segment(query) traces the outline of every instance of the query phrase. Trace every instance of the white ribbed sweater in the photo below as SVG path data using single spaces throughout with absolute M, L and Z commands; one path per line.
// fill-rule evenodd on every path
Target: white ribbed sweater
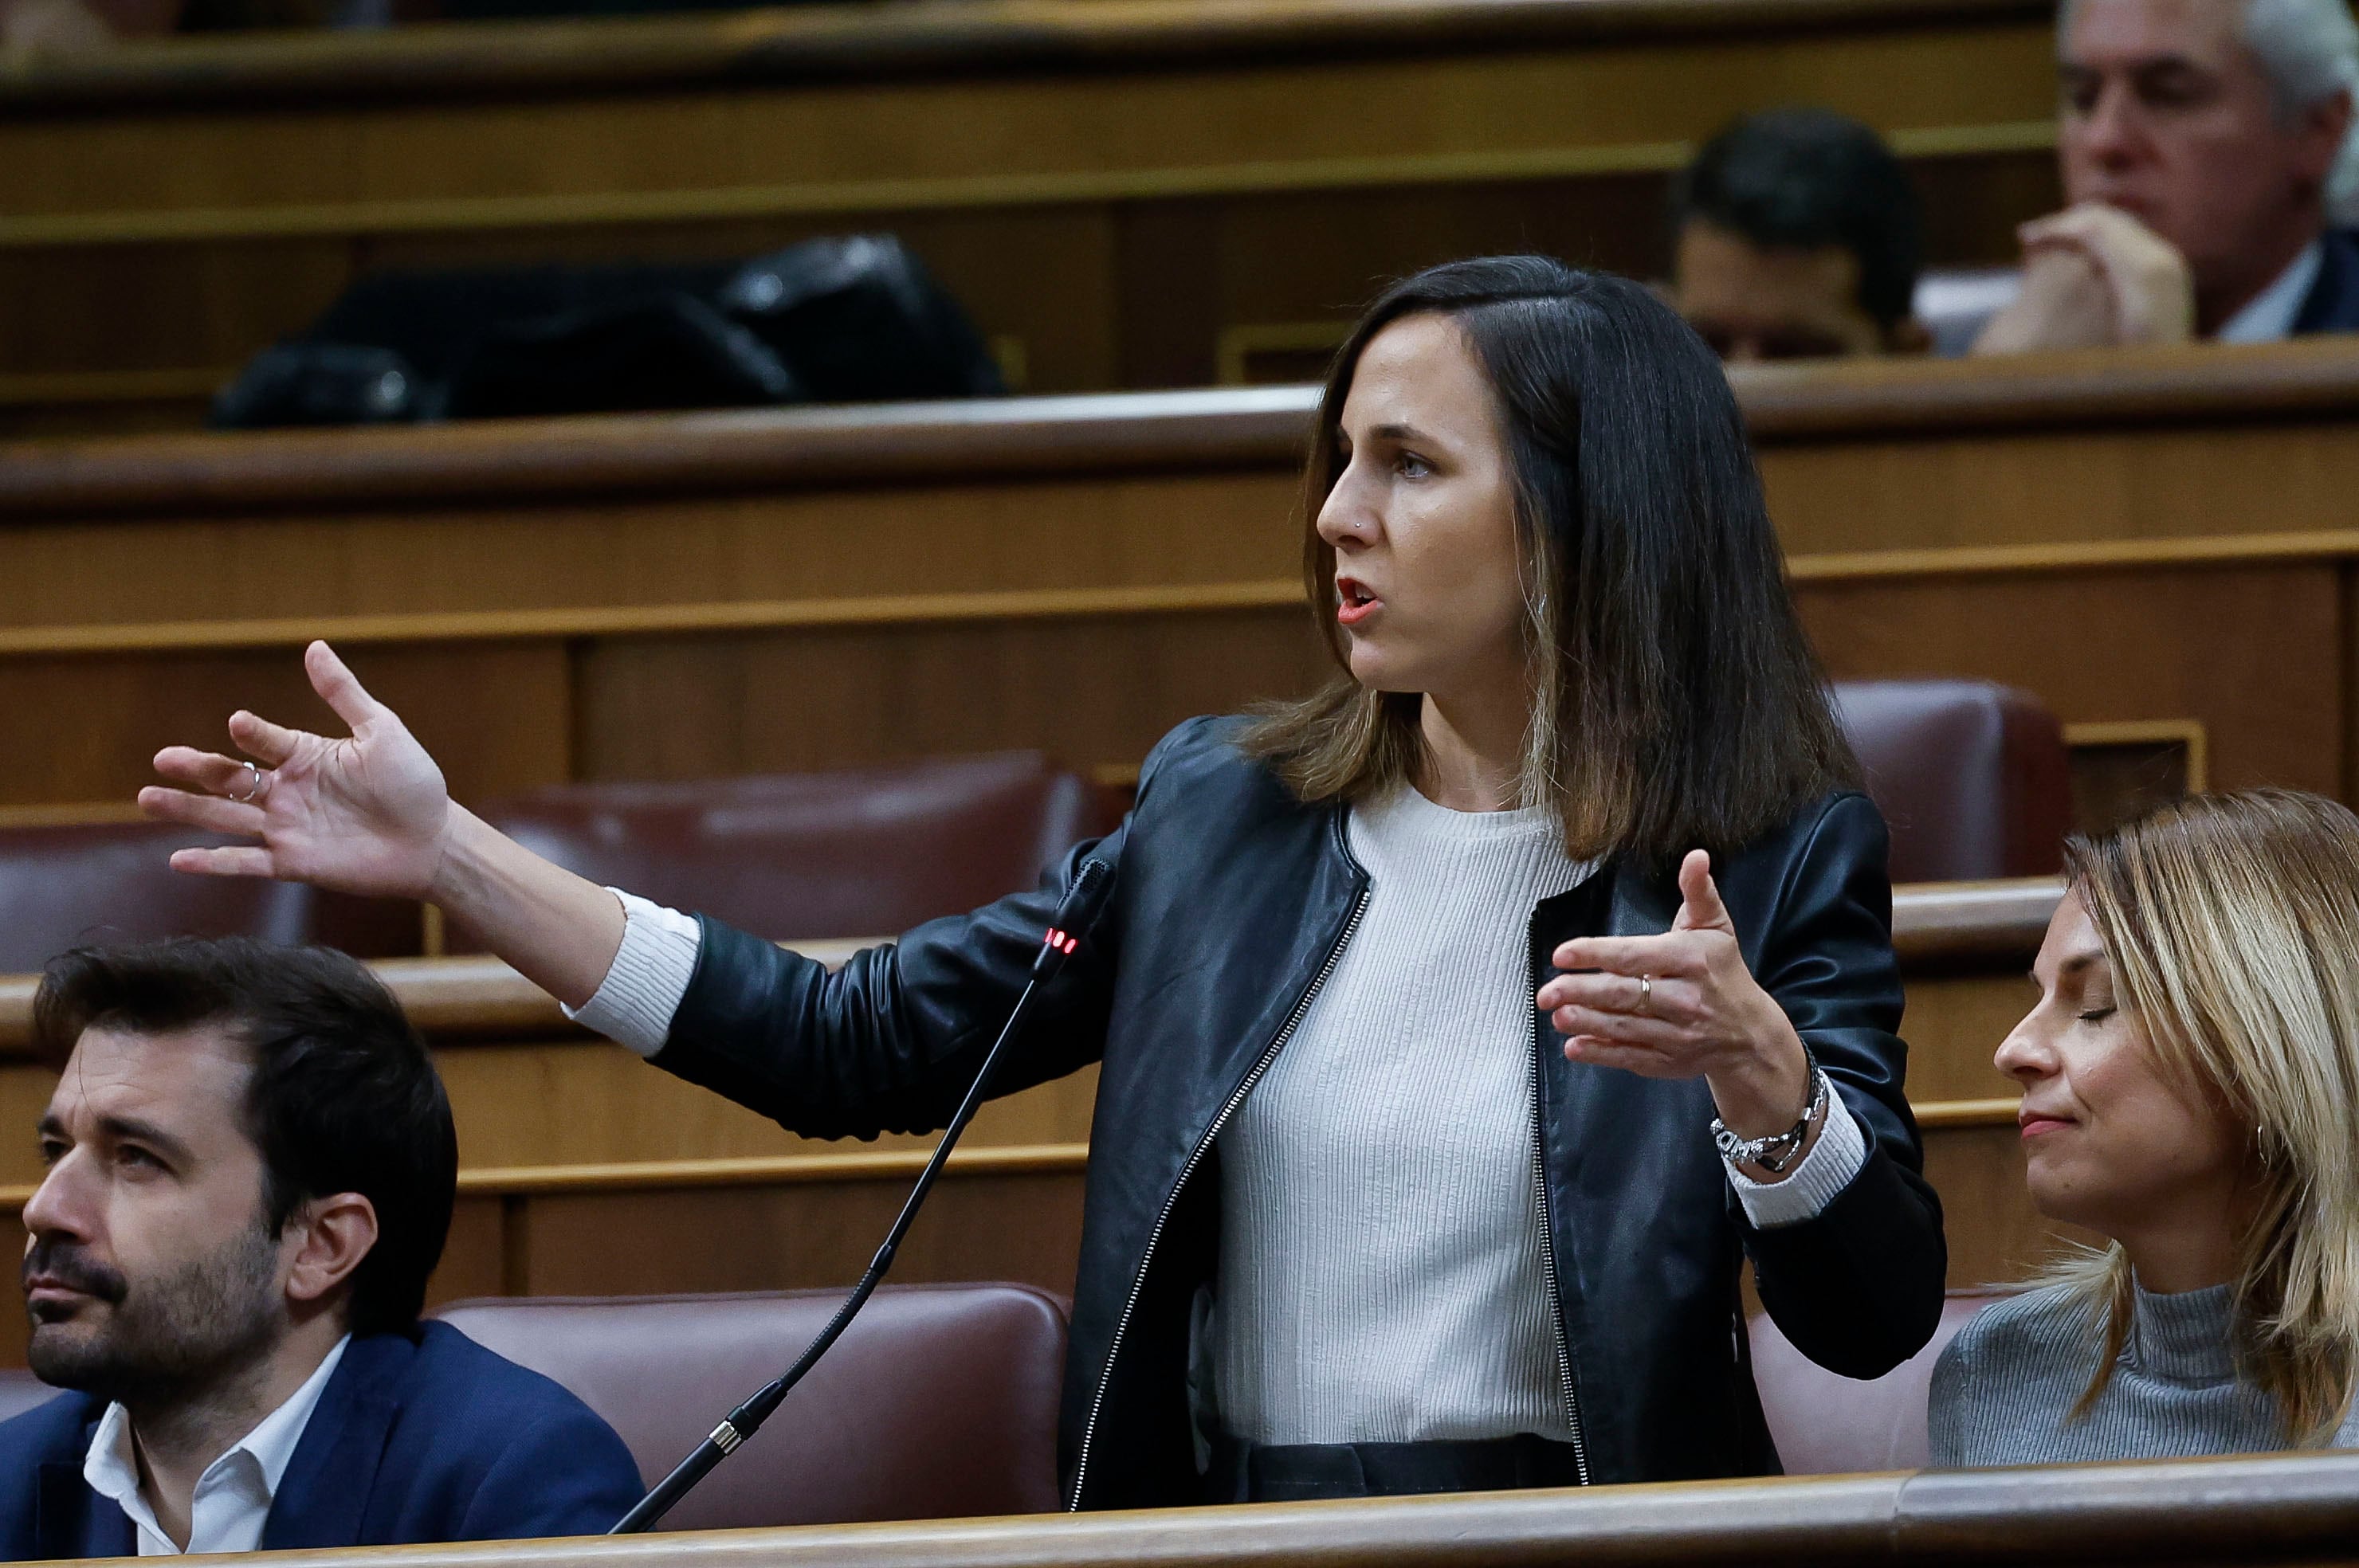
M 1370 902 L 1348 946 L 1291 1038 L 1220 1137 L 1223 1249 L 1211 1346 L 1219 1422 L 1232 1436 L 1260 1444 L 1416 1441 L 1571 1433 L 1549 1300 L 1535 1159 L 1533 1021 L 1527 929 L 1534 905 L 1577 884 L 1585 870 L 1566 858 L 1554 815 L 1543 810 L 1460 814 L 1406 790 L 1350 815 L 1351 849 L 1372 877 Z
M 1205 1346 L 1220 1420 L 1232 1435 L 1260 1443 L 1418 1441 L 1533 1433 L 1569 1437 L 1546 1274 L 1532 1144 L 1531 982 L 1525 967 L 1532 908 L 1581 881 L 1547 812 L 1456 813 L 1410 792 L 1352 811 L 1351 846 L 1374 880 L 1368 910 L 1299 1028 L 1222 1136 L 1221 1292 Z M 646 1056 L 658 1054 L 697 967 L 701 935 L 696 920 L 614 889 L 627 916 L 622 946 L 597 994 L 573 1017 Z M 1762 1185 L 1732 1170 L 1727 1177 L 1756 1227 L 1810 1220 L 1849 1184 L 1867 1154 L 1864 1137 L 1839 1094 L 1815 1144 L 1782 1182 Z

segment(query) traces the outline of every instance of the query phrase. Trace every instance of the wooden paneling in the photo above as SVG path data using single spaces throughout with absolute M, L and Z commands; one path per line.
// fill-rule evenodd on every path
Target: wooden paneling
M 506 1200 L 508 1257 L 523 1260 L 509 1293 L 569 1294 L 786 1288 L 851 1283 L 866 1265 L 906 1195 L 915 1167 L 823 1180 L 749 1180 L 721 1184 L 647 1175 L 624 1190 L 569 1190 L 555 1172 L 545 1188 Z M 1064 1169 L 1037 1172 L 967 1172 L 944 1186 L 917 1224 L 896 1265 L 896 1280 L 1015 1279 L 1069 1293 L 1078 1255 L 1082 1188 L 1081 1145 L 1069 1145 Z M 1999 1108 L 1979 1104 L 1923 1107 L 1927 1173 L 1942 1199 L 1951 1253 L 1949 1281 L 1955 1288 L 2022 1280 L 2054 1254 L 2061 1238 L 2086 1237 L 2042 1219 L 2031 1207 L 2011 1099 Z
M 35 1130 L 59 1078 L 57 1075 L 16 1054 L 0 1063 L 0 1184 L 29 1184 L 38 1179 L 41 1168 Z
M 843 1286 L 858 1279 L 904 1200 L 925 1151 L 914 1149 L 898 1160 L 827 1153 L 732 1162 L 709 1160 L 466 1173 L 444 1259 L 429 1292 L 431 1302 L 489 1294 L 587 1295 Z M 1070 1294 L 1079 1254 L 1085 1147 L 1071 1145 L 984 1147 L 957 1157 L 896 1257 L 897 1281 L 1014 1280 Z M 2030 1208 L 2011 1106 L 1925 1106 L 1926 1170 L 1943 1203 L 1952 1288 L 2022 1280 L 2054 1251 L 2065 1233 Z M 0 1366 L 23 1366 L 25 1322 L 16 1311 L 0 1314 Z M 23 1248 L 20 1186 L 0 1206 L 0 1244 Z
M 457 1200 L 442 1258 L 429 1285 L 429 1305 L 475 1296 L 514 1293 L 506 1265 L 506 1231 L 510 1200 L 496 1194 L 462 1194 Z
M 1068 208 L 929 211 L 390 235 L 344 242 L 299 238 L 0 253 L 7 299 L 44 300 L 45 311 L 0 311 L 0 438 L 191 428 L 211 397 L 255 349 L 301 330 L 354 277 L 377 270 L 617 261 L 699 261 L 758 254 L 810 237 L 856 230 L 897 233 L 968 310 L 988 341 L 1019 345 L 1025 372 L 1019 393 L 1201 385 L 1216 380 L 1215 348 L 1224 331 L 1275 322 L 1348 321 L 1384 280 L 1455 256 L 1532 250 L 1647 278 L 1668 271 L 1667 175 L 1648 172 L 1541 180 L 1129 200 Z M 2014 226 L 2057 206 L 2052 155 L 2038 151 L 1916 160 L 1911 167 L 1939 222 L 1928 253 L 1942 265 L 2007 262 Z
M 1116 332 L 1125 352 L 1122 386 L 1192 385 L 1227 380 L 1213 353 L 1223 334 L 1280 325 L 1330 324 L 1337 339 L 1384 280 L 1464 256 L 1533 252 L 1646 279 L 1666 276 L 1670 267 L 1669 174 L 1649 170 L 1509 183 L 1469 182 L 1129 204 L 1122 210 L 1124 245 L 1118 298 L 1125 312 Z M 2059 205 L 2053 155 L 2041 150 L 1919 158 L 1909 164 L 1930 216 L 1927 254 L 1938 265 L 2012 264 L 2015 225 Z M 1324 370 L 1324 351 L 1273 357 L 1271 363 L 1295 375 L 1255 374 L 1256 381 L 1315 377 Z M 1065 384 L 1040 379 L 1039 391 Z
M 878 1172 L 844 1171 L 813 1179 L 804 1171 L 761 1181 L 712 1181 L 704 1169 L 652 1164 L 588 1172 L 469 1173 L 463 1177 L 444 1255 L 429 1288 L 429 1304 L 473 1296 L 603 1294 L 845 1286 L 858 1280 L 905 1198 L 922 1154 Z M 1081 1149 L 1073 1146 L 1034 1171 L 963 1163 L 951 1166 L 897 1255 L 896 1282 L 1013 1280 L 1070 1295 L 1079 1249 L 1082 1183 Z M 28 1325 L 14 1298 L 0 1316 L 0 1367 L 23 1367 Z M 0 1245 L 11 1260 L 23 1255 L 20 1187 L 0 1200 Z M 822 1158 L 822 1166 L 859 1162 Z
M 97 244 L 0 249 L 0 388 L 9 395 L 0 405 L 34 401 L 38 389 L 22 381 L 45 373 L 117 373 L 113 387 L 132 385 L 121 372 L 214 371 L 237 365 L 256 348 L 299 328 L 326 308 L 354 276 L 361 254 L 349 238 L 285 239 L 264 244 L 231 241 L 181 242 L 134 246 Z M 103 378 L 85 389 L 54 388 L 46 401 L 68 404 L 101 397 L 111 386 Z M 169 158 L 168 131 L 153 131 L 156 157 Z M 202 396 L 202 383 L 178 389 L 183 398 Z
M 1845 583 L 1806 580 L 1797 591 L 1807 625 L 1836 677 L 1928 674 L 1981 676 L 2035 690 L 2063 721 L 2201 717 L 2211 740 L 2212 784 L 2231 789 L 2268 783 L 2335 794 L 2343 785 L 2345 700 L 2341 664 L 2328 654 L 2342 638 L 2344 564 L 2332 561 L 2295 566 L 2229 567 Z
M 30 1328 L 22 1293 L 14 1293 L 0 1304 L 0 1366 L 17 1368 L 25 1367 Z M 21 1260 L 28 1243 L 28 1236 L 21 1217 L 21 1205 L 10 1205 L 0 1216 L 0 1256 Z
M 327 97 L 299 83 L 222 94 L 237 64 L 263 59 L 268 42 L 123 51 L 105 62 L 60 61 L 12 78 L 1 100 L 0 148 L 40 146 L 46 157 L 9 159 L 0 198 L 9 247 L 224 234 L 379 232 L 1101 200 L 1667 168 L 1735 112 L 1795 101 L 1826 102 L 1890 131 L 1908 151 L 1984 151 L 2041 143 L 2052 107 L 2049 22 L 2036 3 L 1727 6 L 1714 26 L 1691 5 L 1625 6 L 1619 29 L 1581 3 L 1402 7 L 1266 5 L 1258 23 L 1277 29 L 1315 10 L 1369 32 L 1353 49 L 1313 38 L 1277 50 L 1264 39 L 1199 49 L 1207 7 L 1169 0 L 1127 6 L 1119 21 L 1144 48 L 1130 60 L 1046 74 L 1023 61 L 957 70 L 846 72 L 863 80 L 748 81 L 792 72 L 795 39 L 771 38 L 752 58 L 739 20 L 637 28 L 637 36 L 715 40 L 737 53 L 691 87 L 503 91 L 483 71 L 452 94 L 447 80 Z M 180 67 L 183 103 L 92 115 L 43 106 L 98 75 Z M 1110 16 L 1103 5 L 974 2 L 965 20 L 1026 44 Z M 346 38 L 338 53 L 353 65 L 433 42 L 473 44 L 483 58 L 553 36 L 549 29 L 471 27 L 390 39 Z M 878 39 L 899 23 L 842 6 L 763 18 L 845 59 L 847 23 Z M 1627 25 L 1647 9 L 1692 23 L 1680 36 Z M 575 29 L 575 38 L 629 39 L 629 29 Z M 1420 49 L 1399 49 L 1403 23 L 1428 32 Z M 162 125 L 175 134 L 168 157 L 157 157 Z
M 1416 6 L 1306 0 L 1209 6 L 1189 0 L 963 0 L 958 7 L 805 6 L 723 19 L 403 28 L 385 37 L 194 38 L 30 66 L 0 80 L 0 434 L 116 430 L 198 418 L 206 391 L 257 349 L 302 327 L 354 276 L 378 268 L 747 255 L 816 234 L 887 229 L 905 237 L 993 338 L 1016 344 L 1034 392 L 1202 384 L 1223 329 L 1346 315 L 1383 277 L 1454 255 L 1536 248 L 1647 276 L 1666 264 L 1665 183 L 1700 139 L 1741 111 L 1799 101 L 1844 109 L 1888 133 L 1925 189 L 1934 263 L 2006 259 L 2016 224 L 2055 205 L 2048 8 L 2035 0 L 1768 0 L 1707 7 L 1684 0 L 1443 0 Z
M 2245 527 L 2288 534 L 2348 525 L 2345 485 L 2353 479 L 2354 453 L 2343 444 L 2319 442 L 2314 429 L 2297 425 L 2283 427 L 2074 432 L 2041 441 L 2021 433 L 1930 432 L 1872 442 L 1815 443 L 1764 442 L 1761 468 L 1789 551 L 1797 556 L 1871 551 L 1893 546 L 1890 504 L 1905 496 L 1914 504 L 1906 539 L 1914 547 L 2038 546 L 2071 539 L 2137 540 L 2201 538 L 2243 529 L 2223 527 L 2219 501 L 2232 492 L 2267 496 L 2267 514 Z
M 15 113 L 260 104 L 423 103 L 724 84 L 864 81 L 1101 69 L 1126 70 L 1395 57 L 1409 50 L 1438 57 L 1522 48 L 1799 43 L 1826 38 L 2033 32 L 2049 21 L 2036 0 L 1590 0 L 1542 5 L 1524 0 L 1438 0 L 1383 6 L 1329 0 L 1253 0 L 1247 4 L 981 4 L 957 0 L 876 10 L 823 5 L 709 16 L 402 27 L 387 35 L 254 34 L 206 39 L 203 46 L 140 46 L 38 59 L 12 72 L 5 103 Z M 1990 91 L 1991 82 L 1964 82 L 1950 92 Z
M 536 1195 L 520 1204 L 522 1289 L 511 1294 L 602 1294 L 845 1286 L 859 1279 L 908 1195 L 911 1175 L 897 1171 L 889 1175 L 827 1184 Z M 893 1276 L 897 1283 L 1008 1279 L 1070 1296 L 1079 1255 L 1082 1181 L 1078 1169 L 1051 1173 L 966 1174 L 940 1185 L 897 1253 Z
M 1979 1100 L 2015 1094 L 2014 1085 L 1997 1071 L 1992 1058 L 1998 1045 L 2037 1000 L 2037 988 L 2028 977 L 2030 952 L 2027 948 L 2018 961 L 1995 973 L 1962 975 L 1911 975 L 1907 981 L 1907 1004 L 1902 1033 L 1909 1047 L 1907 1084 L 1912 1099 L 1920 1102 Z
M 806 1141 L 719 1097 L 649 1068 L 633 1054 L 567 1023 L 552 1000 L 494 958 L 392 960 L 377 967 L 434 1047 L 460 1132 L 462 1167 L 477 1172 L 814 1155 L 854 1147 L 896 1152 L 930 1148 L 931 1138 L 887 1134 L 869 1145 Z M 2051 881 L 1907 887 L 1896 893 L 1896 938 L 1908 988 L 1909 1090 L 1918 1101 L 1974 1101 L 2011 1092 L 1989 1063 L 1992 1049 L 2029 1004 L 2026 970 L 2059 892 Z M 0 1125 L 27 1130 L 18 1142 L 0 1137 L 0 1186 L 38 1179 L 30 1133 L 55 1078 L 24 1055 L 34 977 L 0 980 Z M 973 1148 L 1082 1144 L 1088 1140 L 1097 1076 L 1093 1067 L 986 1105 L 967 1135 Z M 856 942 L 798 943 L 796 946 L 825 963 L 840 962 Z
M 2024 1156 L 2011 1106 L 2003 1119 L 1983 1124 L 1928 1125 L 1924 1130 L 1926 1174 L 1941 1200 L 1949 1254 L 1949 1283 L 1952 1289 L 2018 1281 L 2028 1277 L 2070 1241 L 2090 1242 L 2089 1234 L 2045 1220 L 2033 1209 L 2026 1184 Z
M 929 1149 L 931 1138 L 886 1134 L 869 1145 L 807 1141 L 712 1093 L 657 1072 L 623 1048 L 572 1032 L 557 1037 L 444 1041 L 436 1059 L 451 1098 L 465 1169 L 502 1169 L 808 1155 L 850 1149 Z M 1919 1103 L 1986 1099 L 2014 1093 L 1990 1062 L 1998 1042 L 2029 1007 L 2030 982 L 2015 975 L 1912 977 L 1904 1034 L 1910 1045 L 1908 1087 Z M 1089 1135 L 1097 1074 L 1092 1069 L 985 1106 L 967 1137 L 973 1147 L 1082 1143 Z M 29 1061 L 0 1058 L 0 1184 L 31 1183 L 39 1173 L 31 1133 L 56 1078 Z M 2028 955 L 2010 966 L 2020 975 Z
M 934 1139 L 890 1135 L 870 1142 L 807 1141 L 565 1024 L 553 1000 L 492 958 L 464 958 L 390 961 L 378 968 L 436 1050 L 459 1128 L 462 1172 L 454 1225 L 431 1299 L 496 1293 L 576 1294 L 784 1288 L 850 1283 L 865 1265 Z M 1910 985 L 1911 1093 L 1923 1123 L 1928 1169 L 1948 1208 L 1952 1285 L 2019 1278 L 2051 1245 L 2051 1230 L 2029 1210 L 2008 1085 L 1988 1065 L 1989 1051 L 2022 1010 L 2027 984 L 2017 978 L 2060 891 L 2053 881 L 1904 888 L 1896 896 L 1896 944 Z M 1016 1279 L 1068 1292 L 1078 1254 L 1082 1187 L 1097 1074 L 1091 1069 L 986 1106 L 899 1256 L 898 1280 Z M 0 979 L 0 1123 L 29 1133 L 54 1077 L 22 1057 L 33 981 Z M 11 1224 L 39 1169 L 29 1139 L 0 1141 L 0 1216 Z M 22 1364 L 22 1315 L 0 1313 L 0 1365 Z M 853 943 L 802 946 L 823 962 L 840 962 Z
M 577 669 L 583 777 L 690 777 L 743 772 L 786 771 L 994 749 L 994 736 L 1022 732 L 1051 755 L 1091 762 L 1141 757 L 1164 732 L 1189 716 L 1310 689 L 1331 669 L 1305 611 L 1292 605 L 1275 610 L 1177 616 L 1157 614 L 604 643 L 589 649 Z
M 1292 475 L 1213 473 L 1025 482 L 979 481 L 728 496 L 640 497 L 520 504 L 173 519 L 0 523 L 13 570 L 0 594 L 0 653 L 65 650 L 107 640 L 92 626 L 177 626 L 256 641 L 283 641 L 293 622 L 399 615 L 504 614 L 457 628 L 478 638 L 605 631 L 595 617 L 541 627 L 514 612 L 576 607 L 661 607 L 669 613 L 642 618 L 649 631 L 702 630 L 707 621 L 677 613 L 681 605 L 802 603 L 823 600 L 901 601 L 909 611 L 862 619 L 927 619 L 916 601 L 943 594 L 1134 587 L 1159 589 L 1293 577 L 1299 543 L 1291 524 Z M 398 462 L 402 442 L 376 444 Z M 235 628 L 277 623 L 258 637 Z
M 803 1139 L 713 1093 L 653 1070 L 625 1048 L 585 1038 L 536 1044 L 462 1045 L 443 1048 L 437 1056 L 461 1131 L 461 1159 L 466 1168 L 515 1168 L 812 1154 L 843 1149 L 931 1149 L 934 1138 L 887 1133 L 871 1143 L 836 1143 Z M 975 1147 L 1086 1142 L 1098 1074 L 1093 1067 L 984 1107 L 965 1140 Z M 0 1180 L 25 1180 L 15 1161 L 0 1162 Z
M 0 448 L 0 747 L 19 762 L 0 784 L 0 806 L 72 808 L 126 798 L 157 744 L 208 737 L 241 704 L 319 721 L 290 654 L 310 635 L 332 634 L 443 757 L 463 796 L 562 777 L 676 776 L 1009 747 L 1040 747 L 1080 767 L 1130 764 L 1179 717 L 1306 689 L 1326 672 L 1297 595 L 1296 469 L 1310 404 L 1299 389 L 912 407 L 540 422 L 408 431 L 175 438 Z M 2316 341 L 2270 348 L 1772 372 L 1738 377 L 1805 616 L 1840 676 L 1980 675 L 2027 687 L 2072 725 L 2171 724 L 2203 733 L 2211 782 L 2342 789 L 2352 768 L 2352 573 L 2359 545 L 2337 498 L 2359 492 L 2359 350 Z
M 375 967 L 431 1045 L 452 1105 L 462 1169 L 474 1172 L 652 1166 L 681 1162 L 791 1157 L 854 1151 L 930 1150 L 934 1139 L 888 1133 L 872 1141 L 806 1140 L 728 1100 L 648 1067 L 637 1055 L 567 1022 L 554 1000 L 495 958 L 467 957 L 390 960 Z M 40 1166 L 31 1133 L 57 1078 L 27 1056 L 30 1008 L 38 977 L 0 978 L 0 1186 L 38 1181 Z M 967 1141 L 977 1148 L 1081 1144 L 1088 1141 L 1097 1074 L 1092 1067 L 985 1105 L 968 1131 Z M 805 942 L 797 948 L 832 966 L 859 946 L 852 942 Z
M 0 659 L 0 726 L 15 761 L 0 773 L 0 806 L 121 801 L 154 777 L 147 760 L 167 743 L 226 744 L 223 724 L 241 706 L 317 727 L 333 722 L 282 648 L 229 653 L 174 653 L 159 657 L 118 654 Z M 567 662 L 560 643 L 413 646 L 386 650 L 369 662 L 369 680 L 436 753 L 455 790 L 479 797 L 571 777 Z

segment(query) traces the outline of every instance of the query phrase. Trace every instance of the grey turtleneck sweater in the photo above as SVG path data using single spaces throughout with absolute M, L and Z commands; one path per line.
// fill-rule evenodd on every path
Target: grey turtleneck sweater
M 2069 1416 L 2091 1379 L 2104 1341 L 2100 1306 L 2060 1287 L 2033 1292 L 1998 1303 L 1976 1316 L 1946 1347 L 1932 1375 L 1929 1412 L 1931 1463 L 1938 1466 L 2007 1465 L 2264 1452 L 2284 1448 L 2274 1401 L 2235 1374 L 2231 1337 L 2231 1286 L 2164 1295 L 2136 1289 L 2132 1330 L 2104 1393 L 2082 1417 Z M 2334 1439 L 2338 1447 L 2359 1447 L 2359 1408 L 2354 1408 Z

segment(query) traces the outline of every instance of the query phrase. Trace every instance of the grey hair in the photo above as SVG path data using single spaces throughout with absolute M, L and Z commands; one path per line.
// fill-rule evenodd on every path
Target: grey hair
M 2244 0 L 2240 38 L 2257 61 L 2269 85 L 2274 110 L 2282 124 L 2338 93 L 2348 93 L 2359 109 L 2359 29 L 2345 0 Z M 2328 220 L 2334 224 L 2359 223 L 2359 115 L 2355 115 L 2323 192 Z M 2077 0 L 2064 0 L 2059 11 L 2059 45 L 2070 28 Z
M 2245 0 L 2240 37 L 2267 76 L 2279 122 L 2287 123 L 2338 93 L 2350 95 L 2359 106 L 2359 30 L 2344 0 Z M 2355 116 L 2328 180 L 2324 200 L 2330 222 L 2343 224 L 2359 220 L 2359 116 Z

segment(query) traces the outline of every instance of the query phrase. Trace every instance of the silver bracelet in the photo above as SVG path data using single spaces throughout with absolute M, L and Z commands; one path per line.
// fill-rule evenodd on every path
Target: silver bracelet
M 1764 1138 L 1745 1139 L 1734 1132 L 1716 1116 L 1710 1124 L 1712 1140 L 1723 1161 L 1733 1167 L 1752 1164 L 1781 1175 L 1800 1152 L 1811 1125 L 1825 1109 L 1832 1088 L 1824 1072 L 1814 1064 L 1810 1064 L 1811 1091 L 1801 1118 L 1787 1131 Z

